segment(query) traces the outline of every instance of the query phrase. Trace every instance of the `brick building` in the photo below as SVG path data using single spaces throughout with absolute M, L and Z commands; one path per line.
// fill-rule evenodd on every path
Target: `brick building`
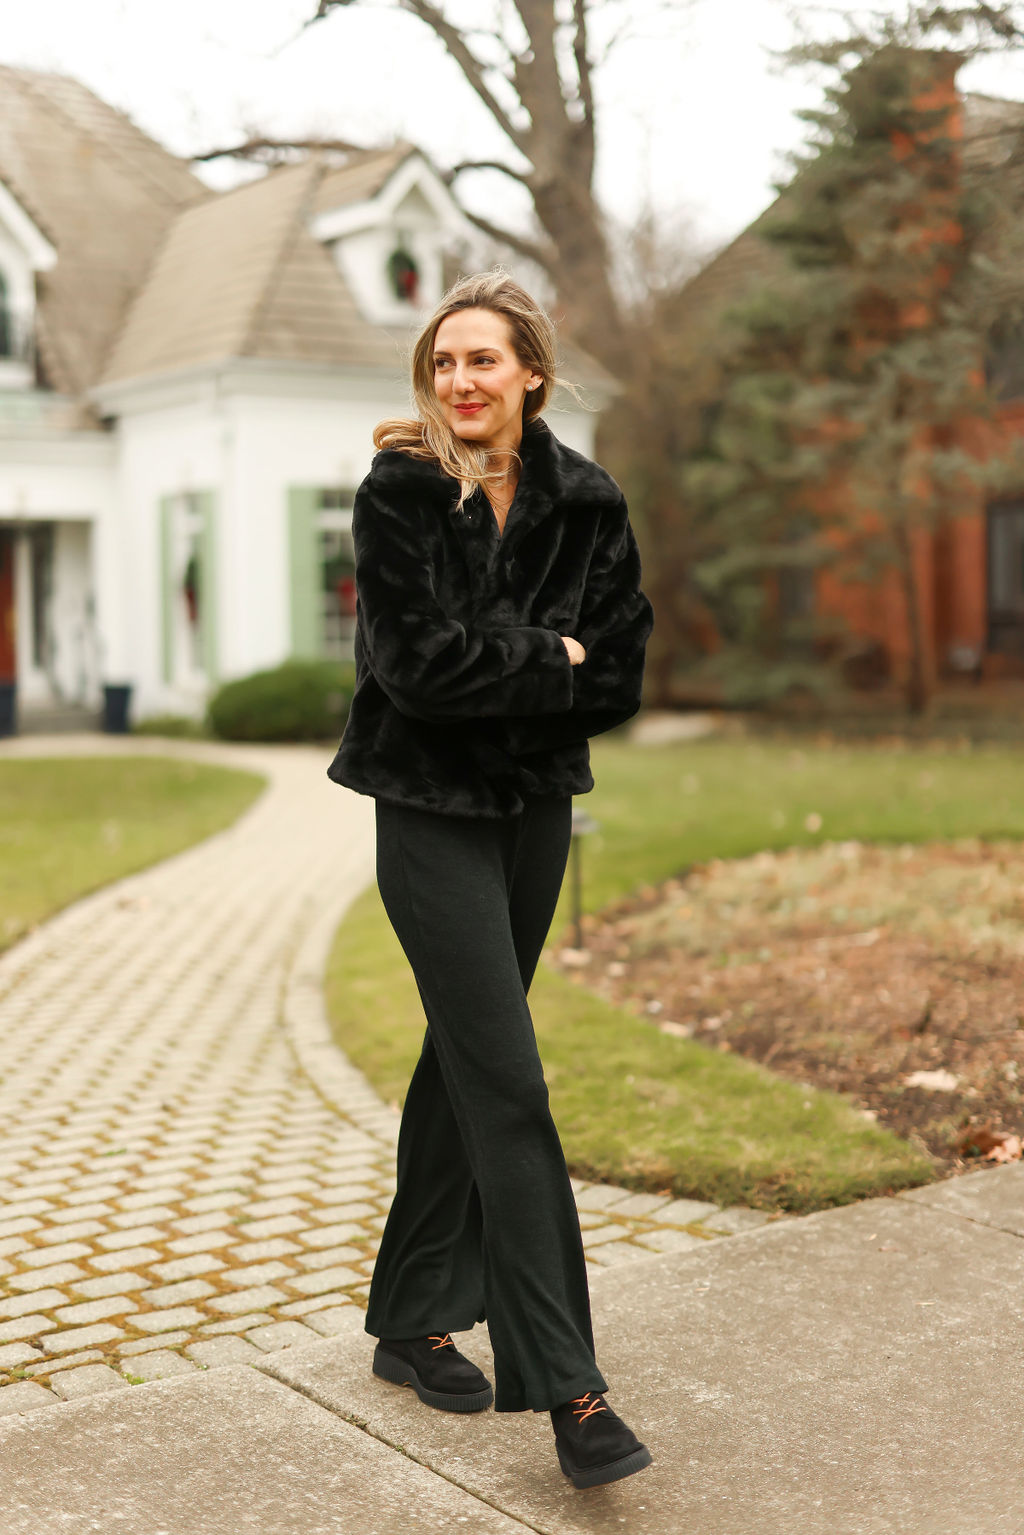
M 927 671 L 936 679 L 1024 677 L 1024 474 L 1018 494 L 989 497 L 980 485 L 965 486 L 951 515 L 940 527 L 916 533 L 914 552 Z M 864 685 L 906 679 L 912 647 L 907 607 L 896 570 L 886 571 L 870 581 L 851 580 L 840 564 L 782 586 L 781 600 L 799 610 L 840 618 L 864 664 L 850 675 Z M 784 256 L 761 234 L 777 203 L 701 269 L 687 287 L 678 319 L 696 396 L 713 402 L 717 375 L 715 362 L 725 312 L 755 289 L 769 287 L 782 271 Z M 976 157 L 992 167 L 1011 157 L 1024 124 L 1024 104 L 958 92 L 953 67 L 936 88 L 948 98 L 950 135 L 962 164 Z M 1024 345 L 1016 341 L 986 360 L 996 400 L 994 425 L 987 446 L 976 428 L 962 444 L 979 455 L 991 450 L 1002 433 L 1024 442 Z M 830 501 L 837 524 L 846 521 L 849 511 Z

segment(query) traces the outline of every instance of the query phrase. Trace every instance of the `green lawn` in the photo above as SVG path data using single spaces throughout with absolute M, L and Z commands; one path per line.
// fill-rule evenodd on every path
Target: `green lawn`
M 530 996 L 555 1112 L 570 1165 L 576 1173 L 697 1197 L 797 1210 L 822 1207 L 927 1181 L 933 1172 L 925 1154 L 866 1121 L 842 1098 L 798 1088 L 743 1060 L 668 1036 L 583 990 L 542 964 Z M 850 746 L 823 748 L 774 742 L 712 740 L 678 746 L 639 749 L 613 739 L 593 744 L 595 791 L 578 801 L 600 824 L 583 842 L 583 904 L 586 911 L 708 859 L 748 856 L 758 850 L 847 839 L 906 842 L 973 836 L 1024 838 L 1020 751 Z M 337 934 L 328 972 L 328 1002 L 337 1040 L 387 1098 L 400 1102 L 420 1044 L 424 1021 L 411 975 L 373 887 L 355 904 Z M 554 943 L 566 941 L 571 898 L 567 878 L 552 931 Z
M 965 837 L 1024 839 L 1024 748 L 967 750 L 858 746 L 820 748 L 774 742 L 710 740 L 683 745 L 637 748 L 616 740 L 596 741 L 591 749 L 596 790 L 576 801 L 598 821 L 600 830 L 583 839 L 583 909 L 595 910 L 640 885 L 657 883 L 689 865 L 710 859 L 748 856 L 760 850 L 851 839 L 901 843 Z M 568 915 L 568 879 L 559 910 L 559 919 Z M 821 817 L 819 830 L 808 829 L 807 817 Z
M 8 946 L 35 924 L 89 891 L 159 861 L 231 824 L 259 795 L 265 781 L 256 774 L 178 760 L 144 757 L 52 758 L 0 760 L 0 948 Z
M 555 1116 L 571 1170 L 578 1176 L 713 1201 L 794 1210 L 814 1209 L 929 1181 L 929 1159 L 865 1119 L 841 1098 L 788 1084 L 753 1063 L 661 1034 L 638 1018 L 581 989 L 541 963 L 531 990 L 530 1000 Z M 328 966 L 327 1001 L 336 1040 L 389 1102 L 401 1103 L 419 1049 L 425 1024 L 414 981 L 373 886 L 356 901 L 339 930 Z

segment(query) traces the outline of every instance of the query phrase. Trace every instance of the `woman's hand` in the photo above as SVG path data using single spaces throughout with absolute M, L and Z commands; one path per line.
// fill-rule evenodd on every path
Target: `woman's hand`
M 562 634 L 561 638 L 568 654 L 571 665 L 576 665 L 586 660 L 586 650 L 575 638 Z

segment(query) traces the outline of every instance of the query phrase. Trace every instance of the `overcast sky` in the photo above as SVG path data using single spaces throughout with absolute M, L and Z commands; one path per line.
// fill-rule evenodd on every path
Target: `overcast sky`
M 415 141 L 442 164 L 504 152 L 503 141 L 440 46 L 423 26 L 389 8 L 386 0 L 342 10 L 293 41 L 314 0 L 0 0 L 0 61 L 71 73 L 130 115 L 148 132 L 180 155 L 232 141 L 249 126 L 286 135 L 325 133 L 368 144 L 401 136 Z M 626 222 L 648 203 L 689 229 L 701 246 L 721 243 L 743 228 L 769 201 L 784 151 L 799 143 L 803 129 L 793 112 L 820 99 L 817 86 L 808 77 L 779 72 L 769 55 L 792 37 L 785 0 L 631 0 L 637 34 L 614 52 L 598 79 L 601 114 L 599 188 L 607 208 Z M 982 61 L 960 77 L 968 87 L 1024 99 L 1024 59 Z M 507 181 L 475 177 L 464 193 L 480 210 L 516 215 L 515 195 Z M 208 177 L 223 185 L 239 173 L 225 164 Z M 480 14 L 488 0 L 450 0 Z

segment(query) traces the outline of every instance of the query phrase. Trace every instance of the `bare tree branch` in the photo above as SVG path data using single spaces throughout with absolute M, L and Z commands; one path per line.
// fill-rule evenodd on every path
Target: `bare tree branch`
M 321 150 L 350 153 L 366 153 L 366 147 L 343 140 L 330 138 L 278 139 L 262 136 L 255 136 L 238 144 L 206 150 L 190 156 L 191 163 L 202 163 L 225 157 L 254 160 L 270 159 L 276 153 L 292 150 L 309 151 Z
M 485 79 L 486 66 L 468 46 L 461 31 L 447 20 L 440 8 L 427 0 L 399 0 L 400 6 L 415 15 L 435 32 L 462 71 L 470 85 L 494 120 L 510 140 L 521 152 L 526 153 L 527 135 L 513 120 L 492 92 Z
M 555 7 L 552 0 L 515 0 L 515 7 L 527 35 L 530 48 L 515 56 L 514 63 L 516 87 L 534 125 L 537 120 L 537 104 L 557 101 L 564 106 L 562 83 L 557 64 Z
M 639 18 L 627 8 L 622 20 L 612 30 L 603 46 L 595 48 L 590 37 L 590 72 L 592 79 L 621 45 L 627 41 L 656 41 L 659 35 L 656 28 L 649 24 L 656 16 L 663 16 L 677 26 L 682 12 L 700 5 L 699 0 L 649 0 L 649 8 L 643 19 Z M 593 7 L 586 0 L 588 15 Z
M 481 170 L 490 170 L 497 171 L 519 182 L 528 188 L 530 187 L 530 173 L 519 171 L 500 161 L 484 160 L 461 162 L 453 167 L 444 174 L 446 184 L 451 185 L 455 178 L 466 171 Z
M 449 21 L 440 8 L 429 0 L 396 0 L 396 7 L 416 17 L 432 30 L 458 65 L 467 81 L 497 125 L 521 152 L 526 153 L 527 133 L 513 119 L 491 89 L 485 77 L 490 67 L 468 45 L 465 32 Z M 358 0 L 319 0 L 316 13 L 305 26 L 312 25 L 326 18 L 333 10 L 354 4 Z M 499 70 L 503 77 L 514 89 L 514 79 Z
M 509 247 L 528 260 L 537 264 L 545 271 L 552 275 L 556 271 L 557 261 L 554 251 L 550 248 L 500 227 L 483 217 L 463 208 L 462 212 L 471 223 L 492 239 Z
M 463 37 L 470 41 L 474 39 L 496 42 L 504 51 L 507 57 L 511 55 L 511 51 L 506 40 L 499 31 L 493 28 L 480 28 L 462 27 L 460 30 Z
M 613 31 L 604 47 L 595 55 L 591 56 L 591 73 L 603 66 L 615 51 L 635 30 L 635 22 L 632 16 L 627 16 L 625 20 Z
M 594 104 L 590 60 L 588 50 L 587 11 L 586 0 L 573 0 L 573 10 L 575 25 L 573 49 L 578 81 L 578 95 L 583 108 L 585 122 L 592 125 L 594 121 Z

